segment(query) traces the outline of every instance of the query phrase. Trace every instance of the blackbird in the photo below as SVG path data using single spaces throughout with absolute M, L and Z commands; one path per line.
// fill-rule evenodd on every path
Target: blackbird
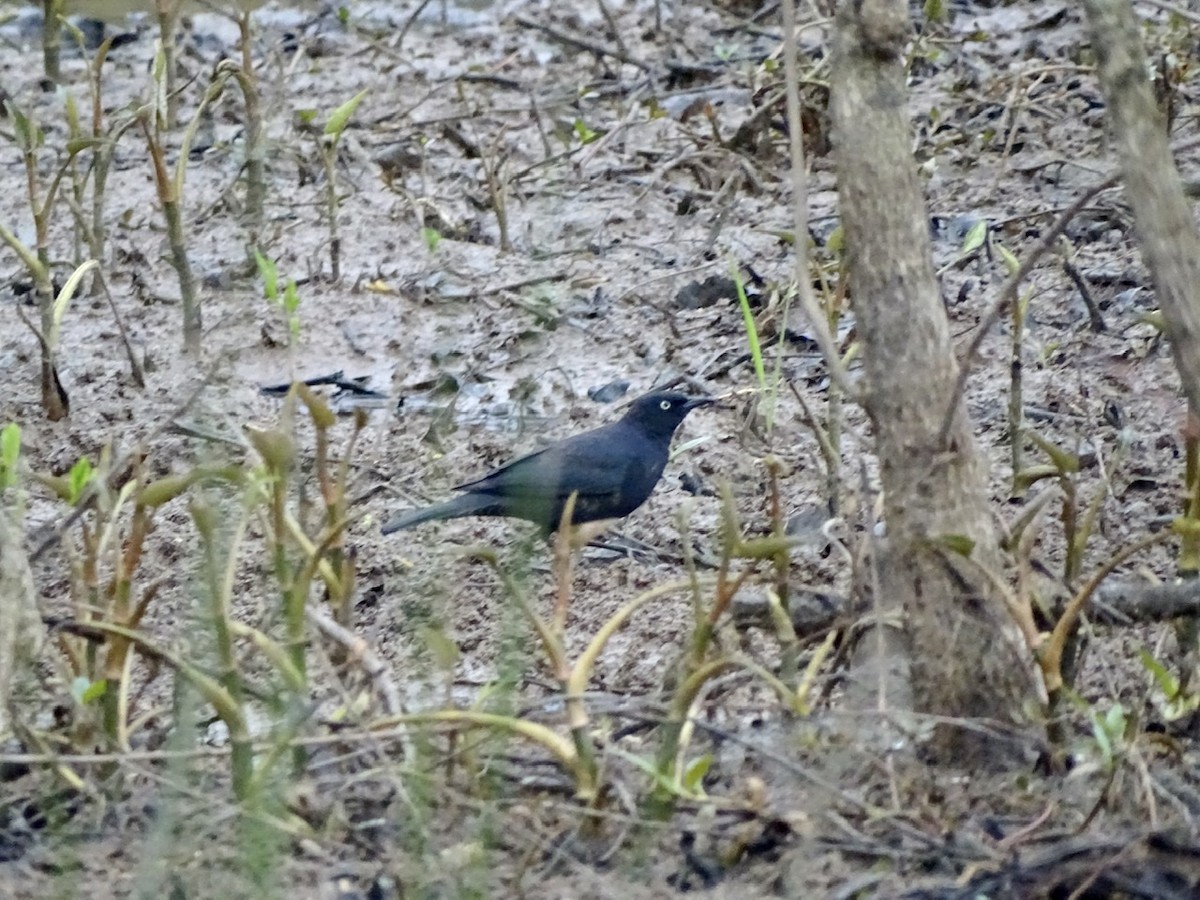
M 709 397 L 689 397 L 679 392 L 659 391 L 636 398 L 619 421 L 572 437 L 503 466 L 483 478 L 456 487 L 462 493 L 442 503 L 397 514 L 381 528 L 384 535 L 428 521 L 470 516 L 508 516 L 534 522 L 547 534 L 558 528 L 567 498 L 578 492 L 572 520 L 574 524 L 627 516 L 648 498 L 661 476 L 667 462 L 672 435 L 690 410 L 715 402 Z

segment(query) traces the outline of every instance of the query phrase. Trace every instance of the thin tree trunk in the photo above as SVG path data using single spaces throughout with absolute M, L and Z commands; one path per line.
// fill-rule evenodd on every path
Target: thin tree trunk
M 20 677 L 30 670 L 44 639 L 45 631 L 41 618 L 29 563 L 23 547 L 22 515 L 19 508 L 13 509 L 8 506 L 9 497 L 0 496 L 0 621 L 5 625 L 0 631 L 0 741 L 10 737 L 13 688 Z
M 874 428 L 883 491 L 887 541 L 879 548 L 877 601 L 904 609 L 913 703 L 917 712 L 938 717 L 926 748 L 936 760 L 962 763 L 1011 755 L 1014 746 L 981 728 L 979 720 L 991 720 L 1007 735 L 1024 727 L 1023 705 L 1033 695 L 1032 664 L 1001 601 L 980 569 L 1001 573 L 1002 561 L 989 511 L 985 467 L 960 402 L 945 446 L 938 441 L 942 420 L 954 397 L 958 369 L 931 259 L 927 213 L 913 157 L 902 52 L 909 35 L 908 4 L 902 0 L 861 0 L 840 4 L 834 46 L 831 96 L 841 214 L 849 257 L 850 291 L 864 353 L 866 408 Z M 953 547 L 971 547 L 969 563 Z M 884 643 L 891 653 L 900 647 L 895 640 Z M 893 659 L 883 668 L 899 671 Z
M 1200 409 L 1200 275 L 1200 243 L 1193 212 L 1170 150 L 1165 118 L 1158 107 L 1148 77 L 1148 70 L 1137 22 L 1128 0 L 1086 0 L 1085 5 L 1092 34 L 1092 45 L 1098 61 L 1100 79 L 1108 104 L 1108 118 L 1121 165 L 1126 197 L 1132 208 L 1143 257 L 1150 271 L 1176 367 L 1191 408 Z

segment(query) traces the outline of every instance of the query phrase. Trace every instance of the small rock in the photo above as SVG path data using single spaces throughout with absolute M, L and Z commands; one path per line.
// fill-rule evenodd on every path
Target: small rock
M 587 390 L 587 394 L 590 399 L 598 403 L 610 403 L 625 395 L 631 386 L 628 380 L 619 379 Z

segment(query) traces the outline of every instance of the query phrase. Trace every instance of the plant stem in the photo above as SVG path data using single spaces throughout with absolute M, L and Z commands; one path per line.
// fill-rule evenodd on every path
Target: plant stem
M 252 49 L 251 16 L 249 10 L 244 10 L 238 19 L 242 55 L 241 72 L 237 80 L 242 92 L 245 109 L 246 175 L 245 220 L 248 265 L 253 269 L 255 263 L 254 250 L 260 247 L 263 224 L 266 193 L 265 176 L 265 156 L 261 102 L 253 67 Z
M 63 13 L 64 0 L 43 0 L 42 6 L 44 14 L 42 36 L 43 68 L 45 78 L 57 84 L 61 79 L 61 38 L 62 28 L 60 20 Z
M 159 35 L 165 66 L 165 89 L 166 100 L 163 126 L 168 129 L 173 129 L 176 125 L 178 113 L 177 77 L 176 68 L 177 59 L 176 52 L 175 35 L 179 9 L 179 0 L 155 0 L 155 11 L 159 29 Z
M 1024 330 L 1025 310 L 1021 299 L 1017 298 L 1011 307 L 1012 327 L 1010 372 L 1009 417 L 1009 431 L 1013 492 L 1014 497 L 1023 496 L 1024 491 L 1019 481 L 1020 475 L 1024 468 L 1023 457 L 1023 443 L 1024 439 L 1022 375 L 1023 365 L 1021 354 Z
M 172 264 L 178 274 L 183 310 L 183 323 L 184 345 L 187 352 L 194 353 L 199 352 L 202 327 L 202 313 L 188 256 L 184 235 L 181 205 L 177 199 L 168 200 L 164 199 L 162 205 L 167 228 Z

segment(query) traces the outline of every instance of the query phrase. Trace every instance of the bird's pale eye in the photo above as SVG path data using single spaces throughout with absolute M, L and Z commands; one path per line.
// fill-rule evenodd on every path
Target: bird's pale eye
M 665 411 L 670 409 L 672 405 L 671 401 L 667 400 L 661 400 L 660 403 L 660 408 Z

